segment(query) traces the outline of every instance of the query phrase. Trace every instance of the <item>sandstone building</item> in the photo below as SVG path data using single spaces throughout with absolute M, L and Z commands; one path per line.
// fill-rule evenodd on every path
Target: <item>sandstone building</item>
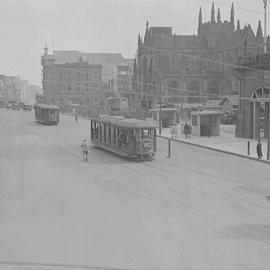
M 263 35 L 260 21 L 255 34 L 250 25 L 245 25 L 242 29 L 239 21 L 235 22 L 235 15 L 234 6 L 232 3 L 229 20 L 222 20 L 220 8 L 217 13 L 213 2 L 211 13 L 211 20 L 208 22 L 203 22 L 203 18 L 202 9 L 199 10 L 198 27 L 197 35 L 177 35 L 173 32 L 172 27 L 150 27 L 147 22 L 144 38 L 139 34 L 138 41 L 137 58 L 134 68 L 134 82 L 133 86 L 137 99 L 137 111 L 141 111 L 143 106 L 148 109 L 159 102 L 166 103 L 195 102 L 203 102 L 208 98 L 214 98 L 221 97 L 225 95 L 238 94 L 240 89 L 240 84 L 238 79 L 234 75 L 235 72 L 233 64 L 237 63 L 238 57 L 245 55 L 263 53 Z M 268 48 L 270 43 L 268 37 Z

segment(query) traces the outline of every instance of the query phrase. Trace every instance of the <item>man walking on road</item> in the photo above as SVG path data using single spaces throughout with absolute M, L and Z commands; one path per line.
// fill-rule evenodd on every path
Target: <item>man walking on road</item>
M 86 140 L 84 140 L 81 146 L 83 154 L 83 161 L 88 161 L 88 146 Z
M 257 145 L 256 150 L 257 148 L 257 153 L 258 159 L 261 159 L 263 155 L 262 154 L 262 145 L 260 141 L 260 140 L 259 138 Z
M 76 124 L 78 121 L 78 116 L 76 112 L 75 117 Z

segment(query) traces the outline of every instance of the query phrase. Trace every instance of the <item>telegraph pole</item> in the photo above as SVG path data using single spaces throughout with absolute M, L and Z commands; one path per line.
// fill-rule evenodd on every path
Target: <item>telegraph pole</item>
M 264 17 L 264 52 L 266 55 L 267 51 L 267 0 L 263 0 L 264 4 L 264 12 L 265 10 Z M 269 160 L 270 158 L 270 107 L 270 103 L 268 103 L 268 135 L 267 152 L 267 160 Z
M 162 95 L 162 89 L 161 80 L 160 78 L 159 93 L 159 104 L 160 102 L 159 107 L 159 135 L 161 135 L 162 124 L 162 120 L 161 116 L 162 112 L 162 107 L 161 102 L 162 104 L 162 98 L 161 93 Z

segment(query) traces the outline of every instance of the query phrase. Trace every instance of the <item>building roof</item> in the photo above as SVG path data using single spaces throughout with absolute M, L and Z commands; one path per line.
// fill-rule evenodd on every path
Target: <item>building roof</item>
M 55 105 L 47 104 L 46 104 L 39 103 L 34 106 L 37 107 L 38 107 L 42 109 L 55 109 L 60 110 L 60 108 L 59 107 Z
M 226 96 L 221 100 L 220 105 L 223 105 L 227 99 L 231 104 L 233 106 L 239 106 L 240 101 L 240 97 L 237 95 L 228 95 Z
M 98 121 L 98 122 L 107 123 L 116 126 L 125 128 L 129 128 L 150 129 L 148 128 L 152 129 L 157 128 L 157 126 L 154 122 L 146 120 L 132 119 L 128 119 L 123 117 L 117 116 L 112 116 L 104 115 L 97 118 L 91 118 L 91 120 Z
M 191 115 L 220 115 L 224 113 L 217 111 L 212 111 L 208 110 L 210 111 L 195 111 L 191 112 Z

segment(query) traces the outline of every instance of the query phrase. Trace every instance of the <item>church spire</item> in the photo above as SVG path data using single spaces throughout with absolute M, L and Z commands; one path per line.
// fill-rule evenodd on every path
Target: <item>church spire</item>
M 221 21 L 221 19 L 220 8 L 218 8 L 217 21 L 219 24 Z
M 199 14 L 199 18 L 198 27 L 200 28 L 202 25 L 202 10 L 200 6 Z
M 261 25 L 261 21 L 259 21 L 257 32 L 256 37 L 258 41 L 262 41 L 263 39 L 263 34 Z
M 233 24 L 234 27 L 234 21 L 235 23 L 234 19 L 235 20 L 234 16 L 235 18 L 234 7 L 234 2 L 233 4 L 232 2 L 231 11 L 230 23 Z
M 215 6 L 213 1 L 212 3 L 211 16 L 211 23 L 215 23 Z
M 237 23 L 237 27 L 236 31 L 239 32 L 241 31 L 240 25 L 240 21 L 238 19 Z

